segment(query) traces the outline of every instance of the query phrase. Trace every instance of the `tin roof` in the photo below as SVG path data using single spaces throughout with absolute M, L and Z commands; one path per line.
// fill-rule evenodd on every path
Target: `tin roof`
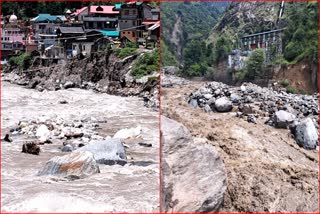
M 55 21 L 59 19 L 59 20 L 64 21 L 66 20 L 63 18 L 66 18 L 62 15 L 57 15 L 43 14 L 39 14 L 38 16 L 30 20 L 35 22 L 50 21 Z
M 120 12 L 116 10 L 114 10 L 112 9 L 116 6 L 90 6 L 90 13 L 94 13 L 109 14 L 119 14 Z
M 119 31 L 112 31 L 100 30 L 100 31 L 104 36 L 117 37 L 120 35 Z

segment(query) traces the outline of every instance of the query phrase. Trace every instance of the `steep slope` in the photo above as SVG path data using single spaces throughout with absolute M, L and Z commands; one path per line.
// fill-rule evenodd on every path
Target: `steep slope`
M 211 30 L 217 22 L 220 15 L 224 10 L 229 3 L 223 2 L 191 2 L 163 2 L 161 5 L 162 36 L 163 47 L 164 51 L 163 56 L 168 57 L 168 53 L 169 54 L 173 55 L 180 64 L 183 60 L 183 51 L 184 47 L 188 41 L 196 39 L 199 40 L 205 40 L 209 35 Z M 164 65 L 172 64 L 176 60 L 172 59 L 169 64 L 167 60 L 162 61 Z
M 227 36 L 231 38 L 231 40 L 237 40 L 240 36 L 253 33 L 266 31 L 275 28 L 277 20 L 280 3 L 278 2 L 232 2 L 225 12 L 222 17 L 214 28 L 212 33 L 209 38 L 209 40 L 214 41 L 216 40 L 218 36 L 223 35 Z

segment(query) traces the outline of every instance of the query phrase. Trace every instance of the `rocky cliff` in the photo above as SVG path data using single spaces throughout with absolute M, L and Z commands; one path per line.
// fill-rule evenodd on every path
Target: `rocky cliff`
M 210 41 L 214 41 L 220 35 L 226 35 L 232 37 L 232 40 L 236 40 L 240 35 L 250 34 L 270 30 L 276 27 L 280 4 L 279 2 L 232 2 L 224 13 L 222 17 L 213 29 L 212 33 L 209 38 Z

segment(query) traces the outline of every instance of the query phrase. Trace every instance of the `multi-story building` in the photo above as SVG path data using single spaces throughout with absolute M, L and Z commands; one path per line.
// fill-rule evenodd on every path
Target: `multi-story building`
M 1 37 L 1 62 L 4 63 L 12 56 L 20 53 L 24 50 L 25 46 L 25 35 L 18 21 L 18 17 L 14 14 L 10 16 L 9 21 L 8 23 L 5 22 L 5 18 L 3 16 L 1 19 L 2 26 L 1 31 L 2 32 Z
M 159 19 L 159 9 L 155 9 L 150 6 L 147 2 L 130 2 L 121 5 L 120 17 L 119 22 L 120 32 L 121 30 L 120 36 L 122 39 L 124 38 L 132 42 L 136 42 L 143 43 L 147 40 L 149 35 L 148 32 L 148 28 L 156 23 Z
M 48 47 L 56 43 L 57 37 L 56 32 L 57 28 L 67 21 L 67 20 L 64 15 L 57 15 L 43 14 L 39 14 L 38 16 L 30 20 L 34 32 L 33 32 L 37 41 L 38 41 L 40 46 L 40 50 L 43 50 Z
M 89 6 L 88 11 L 88 15 L 82 17 L 85 29 L 97 29 L 109 31 L 118 31 L 118 18 L 120 13 L 121 12 L 114 7 L 116 6 Z

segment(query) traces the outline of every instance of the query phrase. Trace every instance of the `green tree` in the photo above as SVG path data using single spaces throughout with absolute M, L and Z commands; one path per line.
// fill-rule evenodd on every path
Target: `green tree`
M 217 63 L 218 63 L 223 60 L 231 53 L 232 47 L 232 41 L 228 38 L 224 36 L 220 36 L 217 40 L 215 46 L 214 53 L 215 51 L 215 57 L 214 62 Z
M 246 62 L 246 77 L 253 80 L 257 76 L 263 73 L 265 65 L 265 58 L 266 60 L 265 51 L 262 49 L 255 49 L 249 56 Z

